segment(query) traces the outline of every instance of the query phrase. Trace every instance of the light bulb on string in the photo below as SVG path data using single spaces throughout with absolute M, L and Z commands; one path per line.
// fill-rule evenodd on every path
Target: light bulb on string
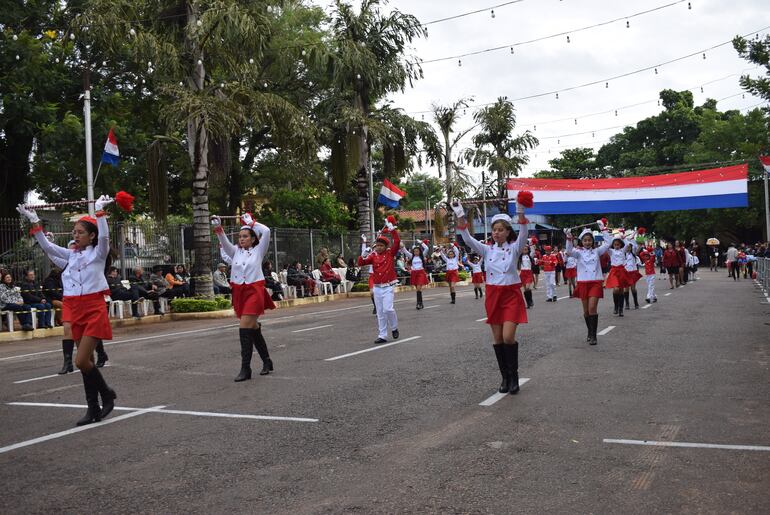
M 70 36 L 70 40 L 74 40 L 73 41 L 75 40 L 75 35 L 71 33 Z
M 361 74 L 356 74 L 356 78 L 359 80 L 361 80 Z
M 263 86 L 266 90 L 268 88 L 268 84 L 269 83 L 265 82 L 264 81 Z
M 616 118 L 618 115 L 618 110 L 616 110 L 614 111 Z
M 202 26 L 202 22 L 201 20 L 197 20 L 196 23 L 197 26 L 200 27 Z
M 61 60 L 57 57 L 56 59 L 55 57 L 55 63 L 57 63 L 57 65 L 60 61 Z
M 462 67 L 462 60 L 460 59 L 458 59 L 458 67 Z
M 136 36 L 136 32 L 135 29 L 131 28 L 129 31 L 129 35 L 132 36 Z
M 313 87 L 314 84 L 313 81 L 309 81 L 308 85 L 310 86 L 308 87 Z
M 576 117 L 574 120 L 574 124 L 577 125 L 578 125 L 578 122 Z
M 102 61 L 102 66 L 105 67 L 107 66 L 107 62 L 106 61 Z
M 605 82 L 605 88 L 608 89 L 609 85 L 609 83 L 607 82 Z
M 184 85 L 184 84 L 181 80 L 179 83 L 180 88 L 181 87 L 185 86 Z
M 18 39 L 18 37 L 15 33 L 12 37 L 13 41 L 17 41 Z
M 306 56 L 306 50 L 303 49 L 301 52 L 302 57 L 303 56 Z
M 493 20 L 496 16 L 493 8 L 491 11 L 491 18 L 493 18 Z
M 249 59 L 249 64 L 254 64 L 254 59 L 252 58 Z
M 705 51 L 702 55 L 702 57 L 705 61 L 706 57 L 706 55 Z
M 592 132 L 592 138 L 596 137 L 595 136 L 595 132 Z
M 688 10 L 691 10 L 692 8 L 691 2 L 688 2 Z
M 15 57 L 17 61 L 20 60 L 20 55 L 16 54 L 16 55 Z
M 626 28 L 630 28 L 630 21 L 628 20 L 626 20 Z
M 514 48 L 512 47 L 510 47 L 510 54 L 514 54 Z
M 700 88 L 701 93 L 704 93 L 704 88 L 702 85 Z
M 657 75 L 659 74 L 658 69 L 656 66 L 654 69 L 654 74 Z
M 570 37 L 568 34 L 566 37 L 567 43 L 570 43 L 571 41 Z
M 535 126 L 534 124 L 533 129 L 536 133 L 537 128 L 536 124 Z
M 745 94 L 742 94 L 742 99 L 745 99 Z
M 559 99 L 559 94 L 558 91 L 555 95 L 556 99 Z
M 560 143 L 560 139 L 557 139 L 557 145 L 561 144 Z
M 198 65 L 202 65 L 203 63 L 204 62 L 200 59 L 198 59 L 197 62 Z

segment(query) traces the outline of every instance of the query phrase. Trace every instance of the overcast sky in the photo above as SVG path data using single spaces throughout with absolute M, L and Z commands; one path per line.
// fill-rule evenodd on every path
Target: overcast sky
M 727 41 L 738 34 L 745 34 L 770 26 L 770 11 L 767 0 L 691 0 L 691 11 L 686 1 L 658 11 L 631 18 L 629 29 L 624 20 L 605 26 L 571 34 L 569 44 L 565 36 L 515 47 L 513 56 L 509 49 L 463 58 L 460 68 L 456 59 L 423 65 L 425 77 L 404 93 L 393 96 L 396 105 L 420 118 L 419 111 L 429 110 L 432 103 L 447 105 L 463 97 L 473 96 L 476 104 L 492 102 L 500 95 L 512 99 L 565 88 L 618 75 L 680 57 Z M 621 129 L 661 110 L 656 101 L 660 90 L 667 88 L 680 90 L 693 88 L 696 105 L 708 98 L 721 99 L 741 92 L 737 76 L 753 66 L 739 58 L 730 44 L 707 52 L 705 61 L 701 55 L 660 67 L 657 74 L 649 71 L 604 83 L 554 95 L 515 102 L 520 130 L 536 128 L 535 134 L 541 141 L 523 175 L 547 168 L 547 162 L 565 148 L 588 146 L 596 148 Z M 428 25 L 429 37 L 414 44 L 415 54 L 425 61 L 500 46 L 567 31 L 625 16 L 671 3 L 676 0 L 638 0 L 634 1 L 600 0 L 523 0 L 518 3 L 494 9 L 495 17 L 488 10 L 462 18 Z M 423 23 L 465 12 L 501 4 L 503 0 L 391 0 L 388 6 L 414 15 Z M 760 99 L 747 95 L 727 99 L 719 103 L 719 109 L 740 109 L 759 103 Z M 470 108 L 457 127 L 463 129 L 473 125 Z M 620 109 L 615 117 L 614 108 L 651 101 L 635 108 Z M 699 86 L 731 74 L 736 75 L 705 86 L 702 94 Z M 613 112 L 581 119 L 581 115 L 609 110 Z M 564 118 L 571 119 L 556 123 L 544 123 Z M 560 136 L 580 132 L 589 132 L 582 135 Z M 465 146 L 470 145 L 470 137 L 465 137 Z

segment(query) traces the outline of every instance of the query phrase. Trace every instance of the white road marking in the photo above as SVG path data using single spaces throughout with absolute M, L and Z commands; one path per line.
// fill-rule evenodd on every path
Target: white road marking
M 319 420 L 314 418 L 292 417 L 259 415 L 239 414 L 212 412 L 206 412 L 183 410 L 165 409 L 165 406 L 161 406 L 147 409 L 131 407 L 119 407 L 115 406 L 115 411 L 124 411 L 135 412 L 140 411 L 144 413 L 158 413 L 220 418 L 248 419 L 255 420 L 289 421 L 296 422 L 318 422 Z M 85 409 L 88 405 L 49 403 L 19 402 L 11 402 L 7 405 L 20 406 L 72 408 Z
M 482 318 L 475 321 L 477 322 L 483 322 L 487 320 L 487 317 Z
M 664 296 L 669 296 L 673 293 L 669 292 L 667 293 L 665 293 Z
M 605 335 L 615 328 L 617 326 L 609 326 L 596 334 L 599 336 L 603 336 Z
M 570 298 L 569 295 L 568 296 L 558 297 L 557 300 L 561 300 Z
M 485 400 L 478 404 L 481 406 L 485 406 L 487 407 L 494 404 L 500 400 L 510 395 L 509 393 L 501 393 L 497 392 Z M 519 385 L 520 387 L 530 380 L 530 378 L 519 378 Z
M 429 306 L 422 309 L 432 309 L 440 307 L 440 305 L 432 305 L 434 306 Z
M 644 306 L 640 309 L 647 309 L 653 306 L 651 305 L 653 304 L 648 304 Z
M 315 330 L 324 328 L 331 327 L 334 325 L 332 324 L 328 324 L 326 325 L 318 326 L 314 327 L 297 330 L 292 331 L 292 333 L 297 333 Z
M 607 443 L 631 445 L 651 446 L 670 447 L 696 448 L 719 449 L 736 450 L 761 451 L 770 452 L 770 446 L 746 445 L 717 444 L 701 443 L 677 442 L 642 440 L 612 439 L 604 439 L 603 442 Z
M 325 359 L 325 361 L 333 361 L 357 355 L 369 352 L 378 350 L 392 346 L 421 338 L 421 336 L 414 336 L 400 340 L 394 341 L 390 343 L 377 345 L 377 346 L 346 354 Z
M 81 370 L 77 368 L 74 368 L 74 371 L 66 374 L 55 374 L 37 377 L 18 381 L 14 381 L 13 384 L 20 384 L 52 378 L 63 377 L 67 376 L 71 374 L 75 374 Z M 111 367 L 111 363 L 107 363 L 103 368 Z
M 127 414 L 112 418 L 96 423 L 77 427 L 44 436 L 21 442 L 0 448 L 0 454 L 21 448 L 56 439 L 80 432 L 96 428 L 138 416 L 146 414 L 155 410 L 163 408 L 165 406 L 156 406 L 150 408 L 137 410 Z

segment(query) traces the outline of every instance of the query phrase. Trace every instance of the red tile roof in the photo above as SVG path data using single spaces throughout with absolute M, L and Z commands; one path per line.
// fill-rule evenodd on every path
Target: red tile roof
M 398 211 L 397 214 L 399 218 L 409 218 L 417 222 L 423 222 L 427 221 L 425 216 L 426 212 L 423 208 L 422 210 L 406 210 Z M 428 210 L 428 219 L 432 221 L 435 220 L 435 210 Z M 442 216 L 446 214 L 446 210 L 444 208 L 440 208 L 440 212 Z

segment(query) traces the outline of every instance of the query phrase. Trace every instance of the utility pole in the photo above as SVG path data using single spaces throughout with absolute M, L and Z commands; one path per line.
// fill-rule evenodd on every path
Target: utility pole
M 89 215 L 93 217 L 95 215 L 94 198 L 94 183 L 92 161 L 92 145 L 90 87 L 90 70 L 85 69 L 83 77 L 84 89 L 84 116 L 85 138 L 86 164 L 88 209 Z

